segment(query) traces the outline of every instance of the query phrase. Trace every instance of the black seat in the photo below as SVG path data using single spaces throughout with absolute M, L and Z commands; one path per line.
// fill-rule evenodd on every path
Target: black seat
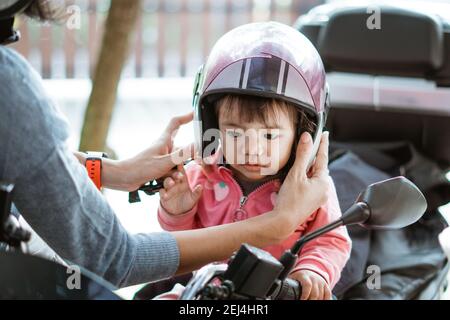
M 450 139 L 450 18 L 441 17 L 431 3 L 423 11 L 412 7 L 404 8 L 393 5 L 371 3 L 370 8 L 366 5 L 350 5 L 344 4 L 323 5 L 313 9 L 306 15 L 299 18 L 294 26 L 312 41 L 320 53 L 330 79 L 331 92 L 330 97 L 332 107 L 327 124 L 333 138 L 338 141 L 388 141 L 407 140 L 413 142 L 416 148 L 429 157 L 439 162 L 443 168 L 450 168 L 450 149 L 447 144 Z M 373 85 L 358 93 L 359 97 L 349 102 L 340 98 L 354 94 L 354 88 L 335 84 L 332 80 L 337 71 L 371 77 Z M 432 81 L 423 92 L 414 93 L 412 88 L 407 84 L 400 88 L 384 85 L 378 88 L 380 79 L 386 79 L 387 75 L 411 79 Z M 371 8 L 379 10 L 380 16 L 380 29 L 369 29 L 366 24 L 372 13 Z M 373 95 L 373 101 L 367 97 Z M 359 81 L 355 76 L 355 83 Z
M 427 299 L 438 298 L 450 266 L 437 240 L 437 236 L 447 225 L 436 207 L 450 202 L 450 184 L 444 175 L 450 167 L 450 79 L 450 18 L 440 15 L 444 11 L 434 7 L 432 2 L 418 9 L 414 3 L 402 8 L 400 4 L 372 3 L 368 4 L 342 3 L 328 4 L 316 7 L 296 21 L 295 27 L 309 38 L 319 51 L 325 66 L 330 86 L 331 107 L 327 122 L 333 146 L 340 162 L 350 159 L 356 154 L 362 166 L 380 174 L 399 175 L 407 166 L 412 177 L 424 177 L 414 182 L 429 181 L 421 185 L 421 190 L 425 191 L 429 208 L 423 219 L 409 227 L 386 234 L 354 228 L 348 228 L 354 244 L 351 257 L 335 290 L 335 294 L 340 298 L 355 299 Z M 367 171 L 336 162 L 330 164 L 330 171 L 336 183 L 341 209 L 346 209 L 345 199 L 356 194 L 368 184 Z M 394 261 L 397 269 L 381 265 L 384 290 L 368 290 L 365 282 L 367 278 L 366 267 L 372 263 L 385 260 Z M 403 258 L 392 251 L 387 235 L 392 238 L 407 239 L 403 245 Z M 380 29 L 372 28 L 372 19 L 379 13 Z M 393 165 L 388 171 L 384 159 L 390 158 Z M 433 168 L 429 173 L 424 175 L 423 168 Z M 426 250 L 420 249 L 424 244 L 428 246 Z M 421 261 L 425 261 L 430 264 L 426 266 Z M 355 181 L 361 185 L 355 187 Z M 430 187 L 435 184 L 440 188 Z

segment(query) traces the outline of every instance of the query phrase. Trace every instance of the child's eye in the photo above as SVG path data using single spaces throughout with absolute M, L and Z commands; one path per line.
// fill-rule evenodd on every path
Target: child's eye
M 240 132 L 231 130 L 227 130 L 227 135 L 233 138 L 236 138 L 241 137 L 242 134 Z
M 264 138 L 266 138 L 268 140 L 273 140 L 279 137 L 279 135 L 274 133 L 266 133 L 265 135 L 264 133 Z

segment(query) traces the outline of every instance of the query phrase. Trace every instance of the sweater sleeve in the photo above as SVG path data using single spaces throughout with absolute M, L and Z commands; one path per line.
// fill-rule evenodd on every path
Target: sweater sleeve
M 90 271 L 117 286 L 127 286 L 169 277 L 176 272 L 179 262 L 179 251 L 175 237 L 168 232 L 133 235 L 127 232 L 120 222 L 111 207 L 86 174 L 86 170 L 67 148 L 66 142 L 69 132 L 67 122 L 45 93 L 40 77 L 23 58 L 10 49 L 0 46 L 0 150 L 0 180 L 14 184 L 13 202 L 24 218 L 47 244 L 63 259 Z
M 351 241 L 349 236 L 345 227 L 339 227 L 309 242 L 303 247 L 296 264 L 292 272 L 304 269 L 314 271 L 323 277 L 332 288 L 338 282 L 341 272 L 350 256 L 351 246 Z M 323 226 L 340 218 L 342 214 L 339 205 L 335 188 L 333 182 L 330 177 L 330 192 L 328 196 L 328 202 L 314 213 L 315 217 L 306 228 L 305 234 L 309 233 Z
M 176 231 L 194 229 L 195 227 L 195 216 L 197 212 L 197 204 L 190 210 L 185 213 L 179 215 L 175 215 L 168 213 L 160 203 L 158 210 L 158 220 L 162 228 L 167 231 Z

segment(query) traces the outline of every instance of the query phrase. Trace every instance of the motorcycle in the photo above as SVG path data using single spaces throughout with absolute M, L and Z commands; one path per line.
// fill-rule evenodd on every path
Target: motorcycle
M 11 212 L 11 198 L 14 186 L 10 184 L 0 183 L 0 300 L 33 299 L 104 300 L 120 300 L 120 297 L 113 293 L 113 286 L 94 274 L 78 266 L 72 265 L 64 266 L 49 260 L 36 256 L 31 255 L 26 252 L 27 243 L 31 237 L 30 231 L 23 227 Z
M 265 251 L 244 243 L 227 264 L 211 264 L 201 268 L 189 282 L 180 298 L 182 300 L 224 300 L 228 299 L 251 300 L 297 300 L 301 295 L 301 287 L 298 282 L 287 277 L 292 269 L 304 244 L 338 227 L 356 224 L 373 229 L 396 229 L 405 227 L 417 221 L 425 212 L 427 204 L 423 195 L 413 183 L 404 177 L 400 176 L 372 184 L 360 194 L 356 201 L 343 215 L 340 219 L 302 237 L 278 260 Z M 79 270 L 83 290 L 72 290 L 68 284 L 68 269 L 50 261 L 21 253 L 21 245 L 29 240 L 30 234 L 12 221 L 10 214 L 12 185 L 1 185 L 0 192 L 1 213 L 0 228 L 0 242 L 6 243 L 14 252 L 0 253 L 0 285 L 2 289 L 0 298 L 7 299 L 120 299 L 112 292 L 113 288 L 100 278 L 84 270 Z
M 226 300 L 230 299 L 241 300 L 298 300 L 301 295 L 301 285 L 296 281 L 287 277 L 294 265 L 303 246 L 308 242 L 338 227 L 358 224 L 366 228 L 379 230 L 388 229 L 400 229 L 412 224 L 421 218 L 427 207 L 425 198 L 419 189 L 410 181 L 404 177 L 400 176 L 369 185 L 367 189 L 361 193 L 354 204 L 343 214 L 341 218 L 302 237 L 278 260 L 265 251 L 245 243 L 230 260 L 228 264 L 210 264 L 200 269 L 189 282 L 181 296 L 180 300 Z

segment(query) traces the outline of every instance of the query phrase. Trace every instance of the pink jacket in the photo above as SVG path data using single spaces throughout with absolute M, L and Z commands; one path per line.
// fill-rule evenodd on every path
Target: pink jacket
M 191 188 L 199 184 L 203 184 L 203 193 L 197 205 L 189 211 L 183 214 L 175 216 L 168 213 L 160 205 L 158 211 L 158 219 L 162 228 L 168 231 L 174 231 L 209 227 L 247 219 L 267 212 L 273 209 L 280 186 L 280 180 L 272 180 L 265 183 L 245 197 L 241 188 L 234 178 L 231 170 L 223 166 L 212 166 L 212 171 L 207 173 L 197 163 L 192 163 L 186 167 L 186 172 Z M 341 272 L 349 257 L 351 248 L 351 241 L 345 227 L 341 227 L 306 244 L 300 253 L 299 258 L 293 271 L 304 269 L 311 270 L 321 275 L 332 288 L 339 279 Z M 278 259 L 285 250 L 291 247 L 299 237 L 339 218 L 341 214 L 334 185 L 330 178 L 331 190 L 328 203 L 312 213 L 306 221 L 296 229 L 294 233 L 282 243 L 263 248 Z

